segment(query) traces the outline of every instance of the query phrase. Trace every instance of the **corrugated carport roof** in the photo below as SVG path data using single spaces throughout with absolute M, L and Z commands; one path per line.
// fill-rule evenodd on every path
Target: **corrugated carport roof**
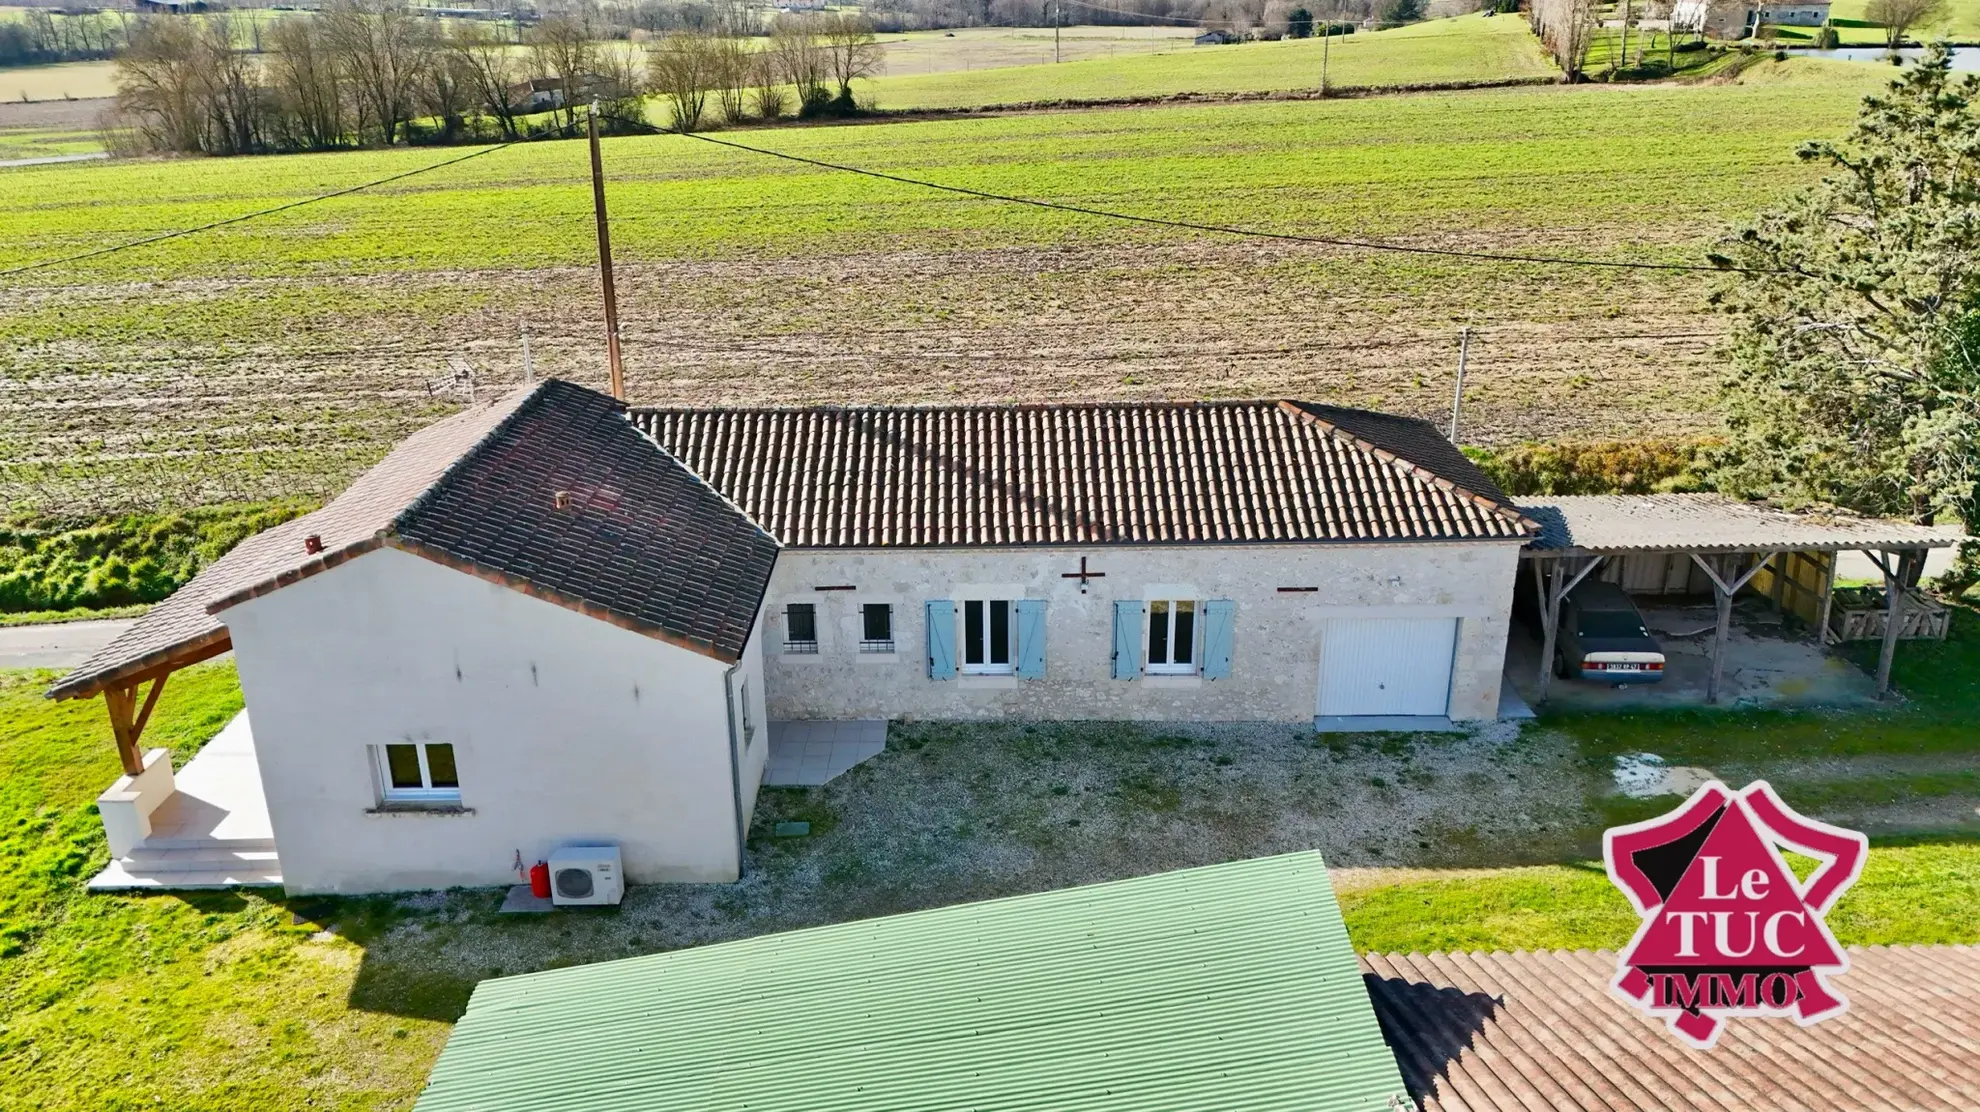
M 434 1069 L 417 1111 L 527 1112 L 692 1109 L 874 1112 L 979 1109 L 1104 1112 L 1387 1111 L 1404 1098 L 1401 1076 L 1383 1041 L 1320 854 L 1307 852 L 762 936 L 729 943 L 481 982 Z
M 1526 547 L 1530 553 L 1552 555 L 1569 553 L 1819 551 L 1948 547 L 1966 539 L 1962 530 L 1827 511 L 1790 511 L 1764 503 L 1740 501 L 1717 494 L 1573 495 L 1521 502 L 1519 510 L 1542 527 L 1539 536 Z
M 1617 959 L 1607 951 L 1367 955 L 1362 958 L 1373 1003 L 1413 1098 L 1428 1112 L 1530 1112 L 1534 1109 L 1600 1109 L 1606 1112 L 1749 1112 L 1760 1109 L 1863 1109 L 1967 1112 L 1980 1107 L 1980 950 L 1970 946 L 1850 947 L 1851 969 L 1833 982 L 1850 1003 L 1849 1012 L 1805 1029 L 1786 1019 L 1732 1019 L 1713 1051 L 1694 1051 L 1681 1044 L 1655 1019 L 1626 1004 L 1609 990 Z

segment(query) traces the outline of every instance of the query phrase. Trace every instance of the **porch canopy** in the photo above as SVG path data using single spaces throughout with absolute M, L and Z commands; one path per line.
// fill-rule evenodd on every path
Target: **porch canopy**
M 1779 604 L 1791 594 L 1801 594 L 1820 636 L 1826 629 L 1837 552 L 1861 550 L 1884 575 L 1888 603 L 1877 677 L 1879 695 L 1886 693 L 1907 590 L 1915 585 L 1929 549 L 1953 546 L 1967 539 L 1963 530 L 1828 511 L 1789 511 L 1765 503 L 1741 501 L 1717 494 L 1567 496 L 1524 502 L 1518 507 L 1542 529 L 1522 550 L 1538 588 L 1543 624 L 1539 685 L 1543 699 L 1549 685 L 1562 602 L 1573 587 L 1611 561 L 1664 556 L 1664 573 L 1695 566 L 1710 584 L 1717 611 L 1707 701 L 1717 703 L 1734 594 L 1750 584 L 1766 587 Z

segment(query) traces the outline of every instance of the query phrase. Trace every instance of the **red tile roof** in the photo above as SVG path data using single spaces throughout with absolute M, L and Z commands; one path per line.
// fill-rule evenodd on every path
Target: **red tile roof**
M 448 418 L 411 436 L 326 507 L 243 541 L 48 691 L 52 699 L 87 695 L 228 637 L 217 612 L 389 544 L 636 630 L 732 661 L 741 655 L 775 560 L 776 542 L 630 424 L 621 404 L 602 394 L 553 379 Z M 320 553 L 305 547 L 311 535 L 321 540 Z M 566 493 L 566 509 L 555 506 L 558 492 Z
M 1427 423 L 1413 419 L 1295 402 L 1240 402 L 776 409 L 636 409 L 634 419 L 654 438 L 790 547 L 963 547 L 1040 544 L 1462 540 L 1525 537 L 1533 528 L 1494 485 Z
M 1362 961 L 1372 1002 L 1412 1097 L 1427 1112 L 1530 1112 L 1541 1109 L 1617 1112 L 1736 1112 L 1876 1109 L 1891 1112 L 1972 1112 L 1980 1107 L 1980 948 L 1970 946 L 1850 947 L 1851 969 L 1832 983 L 1851 1002 L 1848 1013 L 1804 1029 L 1785 1019 L 1732 1019 L 1714 1050 L 1698 1052 L 1678 1043 L 1660 1020 L 1644 1015 L 1609 992 L 1617 958 L 1607 951 L 1365 955 Z

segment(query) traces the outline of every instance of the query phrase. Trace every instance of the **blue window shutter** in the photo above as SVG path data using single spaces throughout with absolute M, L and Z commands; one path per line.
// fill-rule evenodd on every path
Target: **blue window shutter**
M 955 605 L 952 600 L 931 600 L 926 603 L 926 617 L 929 675 L 931 679 L 944 680 L 953 678 L 956 673 L 956 656 L 955 652 L 956 634 Z
M 1046 632 L 1045 619 L 1045 601 L 1037 599 L 1021 599 L 1015 601 L 1017 624 L 1017 658 L 1016 673 L 1020 678 L 1037 679 L 1044 677 Z
M 1204 632 L 1202 674 L 1207 680 L 1229 678 L 1233 651 L 1236 604 L 1233 600 L 1207 600 L 1204 605 Z
M 1132 680 L 1141 674 L 1142 651 L 1141 642 L 1145 603 L 1137 600 L 1117 600 L 1114 605 L 1113 652 L 1113 679 Z

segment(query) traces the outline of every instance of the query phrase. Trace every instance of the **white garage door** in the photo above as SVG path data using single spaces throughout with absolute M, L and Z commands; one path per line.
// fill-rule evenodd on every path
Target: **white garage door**
M 1320 716 L 1441 716 L 1447 714 L 1457 619 L 1359 618 L 1329 620 L 1324 627 L 1316 714 Z

